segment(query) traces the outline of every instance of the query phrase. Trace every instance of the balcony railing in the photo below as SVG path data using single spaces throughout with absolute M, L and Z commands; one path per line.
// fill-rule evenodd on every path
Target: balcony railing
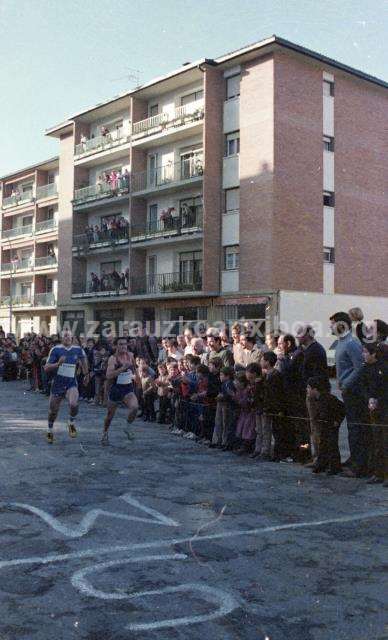
M 94 152 L 101 151 L 119 146 L 128 142 L 129 140 L 129 135 L 121 135 L 119 136 L 115 133 L 109 133 L 105 136 L 97 136 L 75 146 L 75 156 L 82 156 L 82 155 Z
M 105 297 L 123 295 L 128 295 L 128 289 L 127 284 L 119 283 L 114 284 L 108 276 L 108 280 L 102 287 L 101 283 L 91 283 L 85 284 L 81 282 L 73 283 L 72 290 L 72 295 L 88 297 Z
M 55 256 L 51 256 L 47 255 L 48 256 L 44 256 L 35 258 L 35 266 L 36 268 L 48 266 L 57 265 L 57 259 Z
M 188 181 L 195 180 L 202 177 L 204 172 L 203 159 L 199 156 L 195 156 L 188 159 L 183 159 L 177 163 L 173 163 L 162 166 L 155 169 L 136 173 L 131 176 L 131 189 L 132 193 L 150 191 L 166 188 Z
M 201 99 L 176 108 L 172 113 L 164 112 L 137 122 L 133 124 L 132 133 L 134 139 L 138 139 L 147 136 L 151 135 L 196 121 L 202 120 L 204 116 L 204 101 Z
M 97 249 L 104 247 L 111 249 L 118 245 L 129 243 L 129 226 L 120 229 L 103 231 L 92 232 L 78 235 L 73 237 L 73 247 L 83 251 L 87 251 Z
M 202 287 L 202 274 L 199 272 L 179 272 L 177 273 L 170 273 L 150 275 L 138 278 L 132 281 L 131 293 L 134 295 L 152 294 L 153 295 L 201 291 Z
M 26 226 L 12 228 L 7 230 L 3 230 L 2 234 L 2 238 L 12 238 L 24 235 L 31 235 L 33 231 L 33 225 L 24 225 Z
M 131 241 L 136 242 L 143 240 L 161 237 L 167 237 L 184 234 L 195 231 L 199 231 L 203 229 L 203 220 L 202 211 L 194 210 L 189 210 L 186 214 L 182 214 L 177 217 L 171 215 L 167 215 L 156 221 L 148 222 L 147 226 L 136 226 L 132 227 Z
M 50 307 L 55 306 L 56 302 L 54 293 L 50 292 L 45 292 L 47 293 L 41 293 L 35 294 L 34 299 L 34 305 L 37 306 Z
M 79 204 L 90 201 L 127 194 L 129 190 L 128 178 L 122 178 L 117 181 L 117 184 L 113 184 L 105 182 L 98 184 L 88 186 L 75 190 L 74 199 L 75 203 Z
M 38 186 L 36 190 L 36 199 L 40 199 L 57 196 L 58 192 L 58 186 L 56 182 L 52 183 L 46 185 Z
M 43 221 L 35 223 L 35 233 L 52 230 L 56 228 L 57 226 L 57 222 L 54 218 Z
M 8 196 L 3 198 L 2 203 L 2 208 L 11 207 L 27 203 L 33 202 L 34 198 L 33 195 L 33 191 L 27 193 L 15 195 Z
M 33 301 L 31 296 L 25 296 L 17 295 L 15 296 L 5 296 L 0 299 L 0 307 L 10 307 L 12 303 L 12 307 L 23 306 L 32 306 Z

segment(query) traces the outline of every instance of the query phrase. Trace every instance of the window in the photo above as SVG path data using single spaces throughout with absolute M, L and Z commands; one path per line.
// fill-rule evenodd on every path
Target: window
M 32 298 L 31 297 L 31 293 L 32 283 L 30 282 L 24 282 L 20 283 L 20 293 L 21 297 L 28 299 Z
M 203 98 L 203 90 L 199 90 L 197 91 L 196 91 L 181 97 L 180 102 L 181 100 L 181 106 L 194 102 Z
M 46 293 L 52 293 L 53 291 L 53 280 L 50 278 L 46 278 L 45 285 L 46 289 Z
M 148 211 L 148 230 L 151 231 L 155 231 L 157 230 L 158 222 L 158 206 L 157 204 L 153 204 L 149 206 Z
M 47 220 L 53 220 L 54 218 L 54 208 L 48 208 L 47 211 Z
M 158 104 L 154 104 L 149 106 L 149 117 L 152 117 L 158 115 L 159 111 L 159 106 Z
M 120 139 L 122 137 L 123 131 L 123 119 L 120 119 L 110 124 L 110 131 L 116 133 L 116 139 Z
M 200 148 L 189 152 L 181 151 L 181 179 L 185 179 L 203 175 L 203 150 Z
M 179 205 L 180 216 L 182 227 L 191 227 L 199 225 L 202 219 L 203 207 L 203 200 L 201 195 L 196 197 L 188 198 L 189 199 L 180 200 Z
M 324 206 L 333 207 L 335 206 L 335 196 L 334 192 L 326 191 L 324 191 L 323 194 L 323 204 Z
M 239 268 L 239 245 L 233 245 L 231 246 L 224 247 L 224 270 L 234 270 Z
M 108 227 L 109 229 L 109 225 L 112 221 L 117 220 L 118 220 L 122 217 L 122 213 L 120 212 L 116 212 L 118 213 L 107 215 L 101 216 L 100 218 L 100 222 L 101 226 L 105 223 Z
M 48 176 L 48 184 L 54 184 L 55 180 L 55 174 L 51 173 L 49 173 Z
M 33 185 L 33 183 L 28 183 L 30 184 L 23 184 L 21 187 L 22 194 L 25 196 L 29 196 L 32 197 Z
M 202 251 L 196 251 L 192 252 L 183 252 L 179 254 L 179 271 L 181 282 L 190 283 L 194 281 L 199 280 L 202 272 Z
M 335 251 L 333 247 L 324 247 L 324 263 L 327 263 L 334 264 L 335 260 Z
M 157 257 L 156 255 L 152 255 L 148 257 L 148 276 L 150 285 L 153 286 L 155 285 L 155 281 L 157 272 Z
M 334 82 L 332 81 L 324 80 L 323 83 L 323 95 L 325 96 L 329 96 L 334 97 Z
M 32 216 L 22 217 L 22 225 L 23 227 L 32 225 L 33 219 L 33 217 Z
M 84 311 L 62 311 L 61 314 L 61 328 L 70 328 L 73 334 L 78 336 L 82 333 L 84 333 L 85 317 Z
M 226 79 L 226 100 L 230 100 L 231 99 L 239 96 L 240 94 L 240 81 L 241 77 L 239 73 Z
M 100 276 L 104 275 L 102 274 L 109 275 L 114 271 L 118 271 L 116 272 L 121 273 L 121 261 L 113 261 L 111 262 L 105 262 L 100 264 Z
M 239 154 L 240 148 L 240 132 L 236 131 L 225 135 L 225 157 L 231 156 Z
M 334 137 L 326 136 L 324 136 L 323 139 L 323 144 L 324 150 L 332 152 L 334 152 Z
M 239 210 L 239 187 L 225 190 L 225 212 L 234 212 Z

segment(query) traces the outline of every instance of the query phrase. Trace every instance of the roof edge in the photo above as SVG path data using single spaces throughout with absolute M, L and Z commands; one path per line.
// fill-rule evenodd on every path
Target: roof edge
M 50 158 L 49 158 L 38 163 L 35 163 L 26 167 L 22 167 L 21 169 L 14 171 L 8 173 L 2 176 L 0 176 L 0 181 L 4 181 L 6 179 L 21 173 L 33 170 L 33 169 L 37 169 L 42 165 L 44 165 L 51 162 L 58 161 L 59 164 L 59 156 L 55 156 Z

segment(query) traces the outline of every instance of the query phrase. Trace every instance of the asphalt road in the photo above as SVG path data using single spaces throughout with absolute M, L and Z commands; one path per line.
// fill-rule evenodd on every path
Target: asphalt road
M 294 465 L 254 462 L 216 451 L 170 434 L 165 427 L 135 421 L 133 426 L 134 440 L 124 434 L 125 414 L 121 409 L 113 424 L 112 445 L 104 449 L 99 443 L 103 410 L 82 403 L 79 419 L 79 438 L 70 441 L 65 429 L 66 412 L 63 408 L 57 425 L 55 443 L 51 446 L 45 443 L 47 398 L 25 391 L 25 383 L 0 383 L 1 490 L 0 517 L 0 640 L 121 640 L 128 639 L 175 640 L 381 640 L 388 637 L 387 592 L 387 489 L 340 477 L 313 476 L 310 471 Z

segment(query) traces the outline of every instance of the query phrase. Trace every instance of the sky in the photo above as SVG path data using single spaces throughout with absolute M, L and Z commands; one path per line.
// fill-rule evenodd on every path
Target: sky
M 106 0 L 0 0 L 0 120 L 3 124 L 0 145 L 0 176 L 58 154 L 57 140 L 45 137 L 44 131 L 74 113 L 133 88 L 138 82 L 142 83 L 181 66 L 183 62 L 194 61 L 204 57 L 213 58 L 275 34 L 283 37 L 388 81 L 388 0 L 115 0 L 111 3 Z

